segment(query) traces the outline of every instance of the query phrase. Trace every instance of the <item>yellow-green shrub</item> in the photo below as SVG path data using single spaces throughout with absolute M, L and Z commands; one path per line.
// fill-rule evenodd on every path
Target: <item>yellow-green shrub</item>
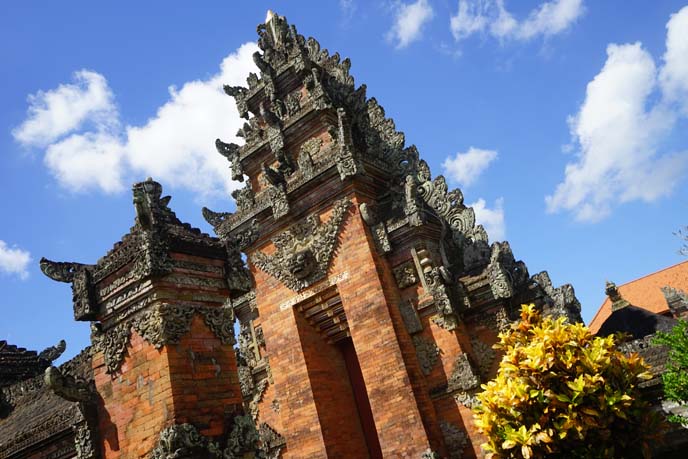
M 647 367 L 637 353 L 627 356 L 616 350 L 614 337 L 594 337 L 583 324 L 568 324 L 563 319 L 542 318 L 533 305 L 523 305 L 520 319 L 509 332 L 500 334 L 496 347 L 504 352 L 497 376 L 482 387 L 484 391 L 478 395 L 479 405 L 474 409 L 476 426 L 487 436 L 488 442 L 482 445 L 489 458 L 535 458 L 548 457 L 581 458 L 649 457 L 649 440 L 656 439 L 660 429 L 660 417 L 651 411 L 640 395 L 638 384 L 652 377 Z

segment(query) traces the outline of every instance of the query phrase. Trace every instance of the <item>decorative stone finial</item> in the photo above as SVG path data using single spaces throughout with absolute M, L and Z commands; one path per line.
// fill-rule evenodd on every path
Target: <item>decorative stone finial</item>
M 612 311 L 618 310 L 631 304 L 623 298 L 618 290 L 616 285 L 614 282 L 607 280 L 606 283 L 605 293 L 608 296 L 612 303 L 611 307 Z

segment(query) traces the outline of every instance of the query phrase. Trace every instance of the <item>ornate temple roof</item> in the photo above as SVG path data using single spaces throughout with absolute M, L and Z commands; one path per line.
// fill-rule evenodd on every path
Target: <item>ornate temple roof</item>
M 43 374 L 48 364 L 40 372 L 19 382 L 0 388 L 0 459 L 9 458 L 21 451 L 26 452 L 46 440 L 58 442 L 65 434 L 71 434 L 74 424 L 83 421 L 83 415 L 77 403 L 69 401 L 57 394 L 47 385 Z M 60 371 L 82 380 L 89 380 L 93 378 L 91 367 L 90 348 L 86 348 L 74 358 L 60 365 Z M 70 437 L 65 446 L 73 452 L 73 442 Z
M 0 340 L 0 388 L 8 386 L 35 376 L 42 373 L 48 366 L 64 352 L 66 345 L 64 341 L 60 341 L 57 345 L 47 348 L 40 353 L 13 345 L 4 340 Z

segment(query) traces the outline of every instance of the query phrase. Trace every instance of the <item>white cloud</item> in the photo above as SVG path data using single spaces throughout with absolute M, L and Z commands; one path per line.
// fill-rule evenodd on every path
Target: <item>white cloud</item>
M 493 208 L 488 208 L 484 199 L 480 198 L 475 202 L 468 205 L 474 209 L 476 219 L 476 223 L 483 225 L 491 241 L 504 241 L 506 234 L 506 227 L 504 217 L 503 200 L 502 196 L 496 200 Z
M 114 102 L 114 98 L 105 78 L 94 71 L 82 70 L 73 74 L 74 83 L 62 84 L 55 89 L 46 92 L 40 91 L 28 97 L 29 106 L 27 119 L 18 127 L 13 130 L 13 136 L 18 142 L 26 146 L 46 146 L 61 136 L 81 127 L 87 120 L 93 122 L 98 130 L 102 130 L 110 127 L 117 121 L 117 112 Z
M 29 252 L 16 247 L 10 247 L 2 240 L 0 240 L 0 272 L 10 274 L 18 275 L 21 279 L 25 279 L 29 276 L 28 269 L 28 265 L 32 260 Z
M 555 0 L 543 3 L 531 11 L 525 20 L 519 21 L 506 9 L 504 0 L 459 0 L 457 14 L 450 17 L 450 28 L 456 41 L 462 40 L 476 33 L 488 33 L 496 38 L 503 39 L 529 40 L 538 36 L 552 36 L 567 30 L 584 12 L 583 0 Z
M 32 102 L 27 120 L 14 131 L 15 140 L 25 145 L 46 146 L 44 162 L 61 186 L 76 192 L 94 189 L 109 193 L 122 191 L 127 183 L 151 176 L 166 184 L 187 189 L 202 196 L 210 194 L 230 192 L 237 185 L 230 180 L 229 163 L 215 151 L 214 142 L 217 137 L 226 142 L 241 142 L 234 134 L 243 125 L 232 99 L 224 94 L 222 85 L 242 85 L 249 72 L 257 70 L 251 56 L 258 49 L 255 43 L 246 43 L 222 61 L 219 72 L 207 79 L 187 82 L 179 89 L 169 87 L 170 97 L 144 125 L 122 127 L 107 81 L 102 75 L 89 71 L 76 72 L 77 84 L 63 85 L 52 91 L 38 93 L 30 98 Z M 51 134 L 47 143 L 37 132 L 46 128 Z
M 564 181 L 558 185 L 553 195 L 545 197 L 549 212 L 570 210 L 580 221 L 597 221 L 607 216 L 617 204 L 638 200 L 649 202 L 670 194 L 688 167 L 688 152 L 661 153 L 662 142 L 667 139 L 681 113 L 678 107 L 687 105 L 688 95 L 680 88 L 688 88 L 688 73 L 681 73 L 685 64 L 675 53 L 686 45 L 688 33 L 687 8 L 673 16 L 668 25 L 667 51 L 664 66 L 658 71 L 652 57 L 640 44 L 608 45 L 607 60 L 603 68 L 587 86 L 586 97 L 578 113 L 568 121 L 576 150 L 577 160 L 566 165 Z
M 678 13 L 672 15 L 667 25 L 666 53 L 664 55 L 664 65 L 660 72 L 660 83 L 665 97 L 668 102 L 676 102 L 681 106 L 685 115 L 688 115 L 688 6 L 681 9 Z
M 395 21 L 392 27 L 387 34 L 387 39 L 391 42 L 396 42 L 396 49 L 404 48 L 414 41 L 420 38 L 423 26 L 433 18 L 434 12 L 427 0 L 418 0 L 410 4 L 397 3 L 395 7 Z
M 454 158 L 448 157 L 445 159 L 442 165 L 445 175 L 451 180 L 460 184 L 464 187 L 468 187 L 477 180 L 493 160 L 497 159 L 497 152 L 493 150 L 487 150 L 470 147 L 466 153 L 457 153 Z

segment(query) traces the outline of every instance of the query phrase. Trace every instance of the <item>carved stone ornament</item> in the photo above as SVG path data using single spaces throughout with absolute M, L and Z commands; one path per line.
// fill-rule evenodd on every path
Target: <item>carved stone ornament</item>
M 337 108 L 338 122 L 338 128 L 336 141 L 337 145 L 337 149 L 335 155 L 335 161 L 341 180 L 354 176 L 361 171 L 361 167 L 356 159 L 352 150 L 351 129 L 345 109 Z
M 476 359 L 477 366 L 481 376 L 486 379 L 490 379 L 489 374 L 496 356 L 496 352 L 492 347 L 476 337 L 471 337 L 471 345 L 473 353 Z
M 463 455 L 463 452 L 466 447 L 468 441 L 468 437 L 465 431 L 464 431 L 453 424 L 446 422 L 441 422 L 440 427 L 448 453 L 448 459 L 461 459 Z
M 576 297 L 573 288 L 570 284 L 565 284 L 555 289 L 546 270 L 532 276 L 532 280 L 536 282 L 542 289 L 545 295 L 545 304 L 543 308 L 543 313 L 548 316 L 555 318 L 564 317 L 571 323 L 583 322 L 580 314 L 581 308 L 580 303 Z
M 433 318 L 433 322 L 446 330 L 451 331 L 457 328 L 459 320 L 451 300 L 449 287 L 445 284 L 445 280 L 442 274 L 442 267 L 426 268 L 424 275 L 429 291 L 433 298 L 437 311 L 437 315 Z
M 468 408 L 472 408 L 478 406 L 479 402 L 476 396 L 477 391 L 475 389 L 468 391 L 458 391 L 453 394 L 454 399 L 459 403 Z
M 103 332 L 94 329 L 92 340 L 97 349 L 103 352 L 107 372 L 111 374 L 118 371 L 126 353 L 130 338 L 132 327 L 143 338 L 158 349 L 167 344 L 176 344 L 190 329 L 192 320 L 195 314 L 200 314 L 203 318 L 206 325 L 221 342 L 226 345 L 234 345 L 235 341 L 233 328 L 234 316 L 232 309 L 227 307 L 210 307 L 195 305 L 168 304 L 164 303 L 142 313 Z
M 279 235 L 272 239 L 276 249 L 274 253 L 267 255 L 261 252 L 255 252 L 250 259 L 252 263 L 265 272 L 278 279 L 291 290 L 298 291 L 309 286 L 325 277 L 337 240 L 337 234 L 352 201 L 346 198 L 335 203 L 329 219 L 325 224 L 321 223 L 317 215 L 311 215 L 302 222 L 296 224 Z
M 240 146 L 233 143 L 228 144 L 223 142 L 217 138 L 215 143 L 217 151 L 231 163 L 231 179 L 237 181 L 243 181 L 243 171 L 239 159 L 239 154 Z
M 240 415 L 234 417 L 232 429 L 228 435 L 226 447 L 223 451 L 222 459 L 243 459 L 246 457 L 252 457 L 258 459 L 264 459 L 266 456 L 261 446 L 261 439 L 253 419 L 250 415 Z M 252 456 L 246 455 L 252 453 Z
M 380 221 L 377 213 L 375 204 L 371 203 L 361 203 L 359 206 L 360 213 L 365 223 L 371 228 L 371 232 L 377 248 L 381 253 L 388 253 L 392 250 L 390 241 L 388 235 L 387 229 L 384 223 Z
M 96 443 L 92 429 L 89 427 L 88 422 L 85 420 L 73 426 L 74 432 L 74 444 L 77 456 L 76 459 L 98 459 L 100 456 L 99 451 L 99 447 Z
M 160 434 L 158 441 L 156 445 L 149 455 L 149 459 L 180 459 L 221 458 L 221 452 L 216 444 L 204 436 L 199 433 L 194 425 L 186 424 L 175 424 L 165 428 Z
M 412 339 L 416 352 L 417 357 L 421 367 L 423 374 L 427 376 L 431 373 L 433 368 L 438 361 L 441 351 L 435 342 L 421 335 L 414 335 Z
M 300 170 L 304 177 L 309 178 L 313 177 L 315 172 L 314 158 L 320 150 L 323 142 L 321 138 L 314 137 L 303 143 L 300 149 L 297 162 Z
M 95 294 L 91 280 L 92 271 L 94 266 L 77 263 L 67 262 L 55 262 L 41 257 L 40 264 L 42 272 L 53 280 L 72 284 L 74 316 L 76 320 L 81 320 L 85 321 L 94 320 L 97 313 Z
M 284 187 L 270 186 L 268 189 L 268 195 L 273 215 L 273 219 L 277 220 L 278 219 L 288 214 L 290 208 L 288 200 L 287 194 Z
M 468 391 L 479 386 L 480 382 L 479 376 L 475 371 L 466 353 L 461 353 L 456 358 L 452 372 L 447 383 L 447 392 L 451 393 L 458 390 L 464 391 Z
M 399 288 L 402 289 L 409 287 L 419 282 L 419 280 L 414 262 L 411 260 L 404 263 L 393 268 L 393 273 L 396 281 Z
M 77 378 L 69 374 L 63 374 L 57 367 L 48 367 L 45 372 L 44 379 L 46 386 L 50 387 L 55 394 L 69 401 L 76 402 L 92 402 L 95 398 L 95 387 L 92 381 L 88 381 Z
M 492 250 L 490 258 L 490 262 L 486 269 L 486 271 L 494 298 L 511 298 L 519 287 L 525 284 L 529 277 L 528 272 L 523 262 L 515 260 L 508 242 L 497 242 L 492 244 Z
M 283 436 L 281 435 L 269 425 L 264 422 L 259 425 L 259 435 L 263 451 L 266 453 L 266 459 L 277 459 L 280 455 L 281 450 L 285 446 L 286 442 Z

